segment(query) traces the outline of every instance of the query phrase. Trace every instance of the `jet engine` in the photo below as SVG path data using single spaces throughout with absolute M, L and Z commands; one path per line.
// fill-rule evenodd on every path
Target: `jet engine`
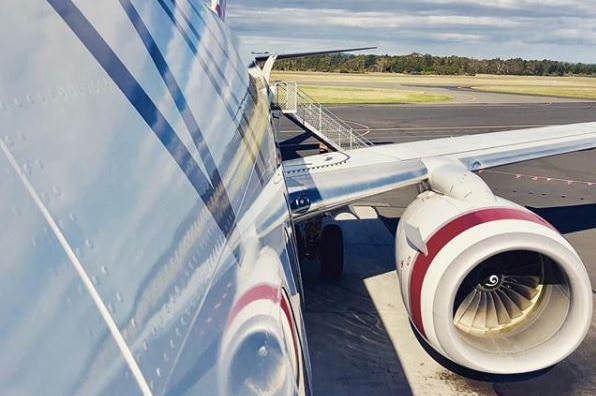
M 396 260 L 402 296 L 414 327 L 433 349 L 448 359 L 464 367 L 478 371 L 497 374 L 527 373 L 552 366 L 570 354 L 580 345 L 590 326 L 592 314 L 592 293 L 589 278 L 582 261 L 569 243 L 546 221 L 523 207 L 495 196 L 480 177 L 453 163 L 429 161 L 429 190 L 422 193 L 409 205 L 400 221 L 396 236 Z

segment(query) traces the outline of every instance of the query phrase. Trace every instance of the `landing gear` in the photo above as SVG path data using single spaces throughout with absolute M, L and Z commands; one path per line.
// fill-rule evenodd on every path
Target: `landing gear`
M 300 263 L 301 262 L 305 259 L 306 253 L 306 242 L 300 227 L 296 225 L 294 228 L 295 230 L 295 234 L 297 245 L 297 253 L 298 257 Z
M 321 232 L 318 249 L 318 255 L 321 267 L 321 275 L 323 279 L 330 281 L 336 281 L 340 279 L 343 271 L 344 252 L 343 239 L 343 234 L 341 228 L 335 224 L 329 224 L 324 226 Z
M 318 259 L 320 266 L 320 274 L 323 279 L 329 281 L 336 281 L 340 279 L 343 271 L 344 252 L 343 233 L 340 227 L 336 224 L 331 223 L 325 224 L 325 215 L 314 217 L 295 227 L 298 249 L 298 254 L 300 261 L 314 261 Z

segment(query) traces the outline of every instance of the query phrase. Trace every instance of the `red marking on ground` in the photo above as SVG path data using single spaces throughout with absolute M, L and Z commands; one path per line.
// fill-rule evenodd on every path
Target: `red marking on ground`
M 528 178 L 534 181 L 538 181 L 540 180 L 562 182 L 569 184 L 567 185 L 574 184 L 584 184 L 590 186 L 595 185 L 596 183 L 591 181 L 571 180 L 558 178 L 547 176 L 540 176 L 524 174 L 506 172 L 500 171 L 488 170 L 484 170 L 483 173 L 490 173 L 494 174 L 509 175 L 514 177 L 517 179 Z

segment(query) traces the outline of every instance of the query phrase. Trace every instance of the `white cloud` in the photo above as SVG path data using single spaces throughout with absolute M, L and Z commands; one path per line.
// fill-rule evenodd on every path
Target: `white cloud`
M 294 26 L 319 25 L 328 26 L 364 28 L 374 26 L 378 26 L 394 28 L 399 27 L 412 27 L 428 25 L 463 26 L 479 26 L 512 27 L 517 26 L 519 22 L 495 17 L 479 17 L 464 15 L 414 15 L 395 12 L 356 12 L 346 9 L 324 9 L 312 10 L 297 8 L 256 9 L 239 5 L 229 19 L 241 21 L 255 20 L 262 20 L 279 25 Z
M 241 36 L 251 37 L 243 41 L 255 45 L 259 50 L 284 51 L 300 48 L 319 49 L 345 47 L 349 44 L 379 45 L 379 52 L 392 54 L 415 52 L 448 55 L 462 55 L 480 58 L 505 57 L 544 58 L 591 63 L 596 63 L 596 53 L 593 49 L 596 42 L 596 7 L 583 0 L 496 0 L 490 1 L 468 0 L 378 0 L 374 2 L 329 0 L 323 2 L 312 0 L 295 1 L 281 0 L 247 0 L 240 3 L 231 3 L 228 15 L 232 28 Z
M 535 10 L 539 9 L 543 10 L 550 9 L 559 9 L 563 8 L 567 9 L 571 12 L 584 11 L 594 13 L 594 4 L 590 4 L 590 1 L 580 0 L 492 0 L 488 1 L 474 0 L 424 0 L 425 3 L 448 5 L 453 7 L 459 5 L 469 5 L 512 10 Z
M 471 43 L 475 43 L 486 42 L 487 40 L 486 36 L 475 34 L 448 33 L 436 33 L 429 36 L 439 41 L 448 42 Z

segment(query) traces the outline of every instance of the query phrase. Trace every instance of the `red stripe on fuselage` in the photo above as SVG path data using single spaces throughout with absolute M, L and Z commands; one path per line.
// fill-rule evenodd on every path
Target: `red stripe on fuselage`
M 268 300 L 278 305 L 281 297 L 279 288 L 273 285 L 265 284 L 260 285 L 256 286 L 249 290 L 240 297 L 230 312 L 228 319 L 228 323 L 232 321 L 238 314 L 242 310 L 251 303 L 260 300 Z
M 299 355 L 300 351 L 297 338 L 297 328 L 287 295 L 284 291 L 273 285 L 265 284 L 261 284 L 249 290 L 240 297 L 230 312 L 228 319 L 228 325 L 238 314 L 238 313 L 252 303 L 261 300 L 270 301 L 275 304 L 279 304 L 283 313 L 287 320 L 290 327 L 292 340 L 296 362 L 300 367 L 300 362 Z M 285 295 L 282 297 L 281 293 Z
M 451 221 L 442 227 L 428 239 L 427 243 L 428 255 L 418 254 L 414 262 L 410 283 L 409 295 L 410 299 L 410 310 L 413 323 L 422 336 L 426 337 L 425 331 L 422 319 L 421 304 L 421 292 L 425 276 L 433 260 L 446 244 L 459 235 L 469 229 L 481 224 L 493 221 L 502 220 L 525 220 L 543 225 L 556 231 L 554 227 L 536 214 L 517 209 L 509 208 L 488 208 L 465 214 Z
M 287 295 L 284 290 L 284 295 L 281 301 L 281 307 L 287 320 L 290 327 L 291 334 L 295 357 L 297 363 L 298 369 L 296 376 L 298 382 L 299 378 L 301 367 L 300 368 L 301 363 L 299 357 L 300 352 L 297 337 L 297 328 L 293 313 L 290 306 L 289 299 Z

